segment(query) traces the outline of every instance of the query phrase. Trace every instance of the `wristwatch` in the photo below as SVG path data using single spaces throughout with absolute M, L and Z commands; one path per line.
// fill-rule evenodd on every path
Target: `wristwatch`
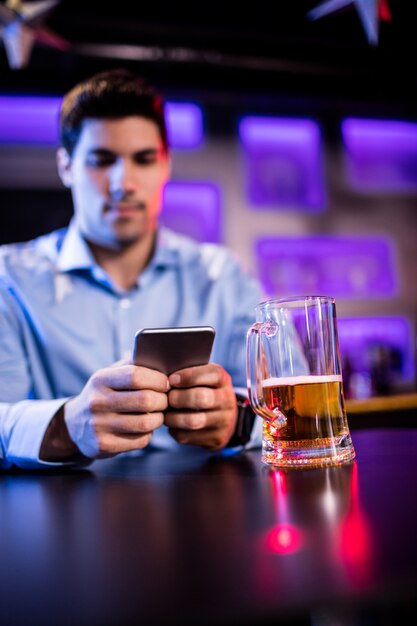
M 238 411 L 237 420 L 234 433 L 226 446 L 227 448 L 242 446 L 248 443 L 250 439 L 252 430 L 256 415 L 252 409 L 248 400 L 245 396 L 236 393 Z

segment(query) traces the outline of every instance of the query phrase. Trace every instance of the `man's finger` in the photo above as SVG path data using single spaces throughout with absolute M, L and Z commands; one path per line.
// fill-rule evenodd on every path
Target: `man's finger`
M 112 433 L 128 436 L 132 438 L 142 434 L 151 433 L 162 425 L 164 421 L 164 414 L 161 412 L 156 412 L 152 413 L 131 414 L 121 415 L 116 415 L 109 423 Z
M 185 389 L 172 389 L 168 394 L 168 403 L 170 408 L 175 409 L 213 410 L 220 408 L 224 399 L 224 395 L 221 390 L 210 387 L 193 387 Z
M 218 417 L 215 412 L 210 413 L 210 417 L 206 412 L 200 411 L 167 411 L 165 414 L 164 423 L 171 428 L 189 430 L 199 430 L 207 427 L 210 420 L 210 427 L 216 427 L 220 417 L 220 411 Z
M 201 446 L 207 449 L 214 450 L 220 449 L 227 443 L 227 439 L 221 429 L 213 428 L 214 429 L 191 430 L 170 428 L 169 431 L 170 435 L 180 444 Z
M 111 391 L 107 393 L 105 397 L 108 410 L 117 413 L 143 413 L 159 411 L 163 411 L 167 409 L 168 405 L 168 397 L 166 393 L 159 392 L 148 389 L 131 391 Z
M 169 377 L 169 384 L 174 387 L 185 388 L 197 386 L 219 387 L 226 383 L 228 375 L 222 367 L 214 363 L 209 363 L 209 364 L 185 369 L 172 373 Z
M 115 390 L 126 390 L 151 389 L 155 391 L 166 392 L 169 387 L 167 376 L 160 372 L 147 368 L 127 364 L 100 370 L 92 377 L 96 383 L 101 384 Z
M 97 458 L 103 458 L 115 455 L 121 453 L 145 448 L 149 443 L 153 433 L 135 434 L 128 434 L 108 433 L 100 439 L 98 446 L 98 454 L 96 454 Z

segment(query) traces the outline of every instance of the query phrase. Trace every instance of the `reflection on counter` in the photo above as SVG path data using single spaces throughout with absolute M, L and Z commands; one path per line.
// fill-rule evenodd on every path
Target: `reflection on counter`
M 294 594 L 294 587 L 299 590 L 301 603 L 308 602 L 310 597 L 325 596 L 328 590 L 320 590 L 320 580 L 332 580 L 335 594 L 350 589 L 352 594 L 372 591 L 376 582 L 376 574 L 371 523 L 361 503 L 358 482 L 356 462 L 349 465 L 302 472 L 287 470 L 268 470 L 272 517 L 271 524 L 259 534 L 261 560 L 257 572 L 257 589 L 266 605 L 271 600 L 269 596 L 279 585 L 284 598 L 289 588 Z

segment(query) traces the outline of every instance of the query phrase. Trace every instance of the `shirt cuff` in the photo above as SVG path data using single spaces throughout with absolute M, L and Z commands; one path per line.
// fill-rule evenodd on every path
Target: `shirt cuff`
M 0 411 L 0 419 L 2 423 L 2 435 L 5 458 L 0 461 L 5 468 L 14 465 L 26 469 L 36 469 L 67 465 L 73 465 L 75 462 L 52 462 L 44 461 L 39 458 L 40 448 L 47 428 L 52 418 L 69 398 L 62 398 L 55 400 L 27 400 L 12 404 L 2 405 Z

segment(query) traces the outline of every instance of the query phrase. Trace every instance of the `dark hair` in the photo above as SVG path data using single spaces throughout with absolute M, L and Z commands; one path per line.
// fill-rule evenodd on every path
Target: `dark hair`
M 168 150 L 167 132 L 164 115 L 164 102 L 161 95 L 141 77 L 128 70 L 122 69 L 115 69 L 101 72 L 78 84 L 64 96 L 60 111 L 59 130 L 61 144 L 71 156 L 81 133 L 83 121 L 87 118 L 104 119 L 115 119 L 135 115 L 147 118 L 155 122 L 158 127 L 165 150 Z

